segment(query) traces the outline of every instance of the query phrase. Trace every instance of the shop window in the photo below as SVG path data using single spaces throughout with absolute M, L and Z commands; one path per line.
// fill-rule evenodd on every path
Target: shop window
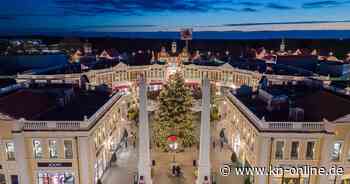
M 332 161 L 339 161 L 340 159 L 341 154 L 342 150 L 342 141 L 338 141 L 334 143 L 332 147 L 331 158 Z
M 39 174 L 38 172 L 38 177 L 37 179 L 38 183 L 36 184 L 74 184 L 75 180 L 74 175 L 70 173 L 52 173 L 40 172 Z
M 290 157 L 291 155 L 291 159 L 295 160 L 298 159 L 299 147 L 299 142 L 295 141 L 293 141 L 291 145 L 291 153 Z
M 277 141 L 276 143 L 275 158 L 275 159 L 280 160 L 284 159 L 283 158 L 284 148 L 284 142 L 282 141 Z
M 0 184 L 6 184 L 5 174 L 4 176 L 4 174 L 0 174 Z
M 72 140 L 64 140 L 64 151 L 65 159 L 73 159 L 73 145 Z
M 15 154 L 14 143 L 12 142 L 7 142 L 5 145 L 6 150 L 7 160 L 11 161 L 15 160 Z
M 34 158 L 39 159 L 43 158 L 43 150 L 42 145 L 40 140 L 33 140 L 33 146 Z
M 309 142 L 307 142 L 306 157 L 307 160 L 312 160 L 314 159 L 315 151 L 315 142 L 311 141 Z
M 17 175 L 11 175 L 11 184 L 19 184 L 18 177 Z
M 55 159 L 59 157 L 58 148 L 58 144 L 56 140 L 49 140 L 49 150 L 50 158 Z

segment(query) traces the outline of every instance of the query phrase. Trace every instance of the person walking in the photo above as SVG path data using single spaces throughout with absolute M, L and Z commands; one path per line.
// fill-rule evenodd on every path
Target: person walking
M 140 175 L 139 184 L 145 184 L 144 178 L 145 177 L 141 176 Z
M 210 184 L 208 177 L 209 176 L 205 176 L 204 179 L 203 184 Z

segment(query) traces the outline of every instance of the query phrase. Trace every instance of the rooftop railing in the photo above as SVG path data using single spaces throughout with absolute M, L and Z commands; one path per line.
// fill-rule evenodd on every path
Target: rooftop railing
M 329 133 L 334 131 L 334 124 L 325 120 L 320 122 L 292 122 L 288 121 L 284 122 L 273 122 L 265 121 L 264 119 L 260 119 L 238 99 L 232 94 L 228 93 L 226 96 L 249 120 L 252 123 L 259 129 L 262 131 L 287 131 L 308 132 L 325 132 Z
M 40 121 L 20 119 L 16 122 L 15 128 L 17 131 L 26 130 L 87 130 L 93 126 L 94 126 L 97 121 L 109 110 L 111 109 L 111 107 L 123 96 L 120 94 L 115 94 L 111 99 L 95 112 L 91 117 L 87 119 L 87 118 L 81 121 Z

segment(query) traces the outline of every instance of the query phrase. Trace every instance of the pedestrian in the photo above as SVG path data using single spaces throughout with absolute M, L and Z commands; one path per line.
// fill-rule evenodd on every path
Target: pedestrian
M 136 149 L 136 140 L 134 138 L 133 143 L 133 148 Z
M 97 184 L 102 184 L 102 183 L 101 179 L 98 179 Z
M 145 184 L 144 178 L 145 177 L 141 176 L 140 175 L 139 184 Z
M 172 165 L 172 175 L 175 176 L 176 174 L 176 166 L 174 165 Z
M 179 165 L 176 167 L 176 175 L 177 177 L 181 176 L 181 169 Z
M 210 184 L 209 181 L 208 176 L 204 176 L 204 180 L 203 184 Z
M 215 151 L 216 144 L 215 140 L 214 139 L 212 145 L 213 143 L 213 148 Z
M 222 151 L 224 145 L 224 141 L 222 140 L 220 140 L 220 151 Z

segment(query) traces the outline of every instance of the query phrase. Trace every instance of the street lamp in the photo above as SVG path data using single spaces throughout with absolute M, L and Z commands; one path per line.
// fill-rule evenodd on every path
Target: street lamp
M 177 136 L 173 135 L 168 137 L 169 144 L 169 148 L 174 152 L 173 157 L 173 162 L 175 162 L 175 157 L 176 151 L 178 147 L 178 143 L 176 142 L 177 140 Z

